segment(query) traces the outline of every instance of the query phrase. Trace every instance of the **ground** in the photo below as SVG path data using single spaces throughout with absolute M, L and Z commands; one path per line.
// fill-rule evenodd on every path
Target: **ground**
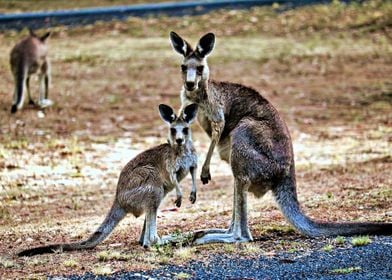
M 250 227 L 256 242 L 242 246 L 226 245 L 158 247 L 146 251 L 136 243 L 142 227 L 142 218 L 127 217 L 115 230 L 111 236 L 94 250 L 23 258 L 16 258 L 15 253 L 28 247 L 85 238 L 101 223 L 112 202 L 119 173 L 126 162 L 143 149 L 165 141 L 167 129 L 159 117 L 157 107 L 162 102 L 179 108 L 180 72 L 180 59 L 170 47 L 168 32 L 173 29 L 194 43 L 205 32 L 212 31 L 217 34 L 217 44 L 209 60 L 212 79 L 238 82 L 255 88 L 273 103 L 287 123 L 293 140 L 296 162 L 299 199 L 304 210 L 312 218 L 331 221 L 392 221 L 391 199 L 392 195 L 392 89 L 391 4 L 386 1 L 371 1 L 364 4 L 316 6 L 287 11 L 277 11 L 279 7 L 259 8 L 248 11 L 221 11 L 197 17 L 145 19 L 130 18 L 127 22 L 100 23 L 76 28 L 56 27 L 49 42 L 53 77 L 50 95 L 56 104 L 43 112 L 28 106 L 15 115 L 10 115 L 13 82 L 8 63 L 10 49 L 27 31 L 0 33 L 0 140 L 0 278 L 28 277 L 38 278 L 48 275 L 65 275 L 86 273 L 108 274 L 124 270 L 142 270 L 158 268 L 166 264 L 181 264 L 191 259 L 203 260 L 214 254 L 262 256 L 270 256 L 302 250 L 335 250 L 338 246 L 335 239 L 321 239 L 316 247 L 312 240 L 299 236 L 285 221 L 269 193 L 260 200 L 250 196 Z M 199 184 L 198 198 L 195 206 L 186 201 L 178 210 L 174 205 L 174 194 L 169 195 L 159 209 L 158 234 L 185 232 L 208 227 L 226 227 L 231 217 L 232 181 L 229 166 L 214 155 L 211 173 L 214 180 L 208 185 Z M 209 142 L 199 126 L 193 125 L 194 139 L 202 165 Z M 190 177 L 183 181 L 185 195 L 190 191 Z M 33 80 L 33 91 L 37 97 L 37 82 Z M 342 246 L 353 246 L 348 238 Z

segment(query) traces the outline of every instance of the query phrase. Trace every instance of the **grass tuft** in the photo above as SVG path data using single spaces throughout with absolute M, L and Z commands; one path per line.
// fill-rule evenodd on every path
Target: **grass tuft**
M 356 236 L 358 237 L 353 237 L 351 240 L 351 244 L 354 246 L 363 246 L 367 245 L 371 243 L 371 238 L 370 240 L 369 236 Z
M 357 266 L 358 267 L 354 267 L 340 268 L 334 269 L 330 271 L 333 274 L 349 274 L 355 272 L 361 271 L 362 270 L 361 267 Z

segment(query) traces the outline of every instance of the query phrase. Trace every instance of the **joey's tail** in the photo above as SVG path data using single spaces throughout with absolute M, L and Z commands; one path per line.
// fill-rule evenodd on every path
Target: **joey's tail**
M 100 226 L 87 240 L 79 242 L 72 243 L 56 244 L 29 249 L 19 252 L 17 256 L 31 256 L 41 254 L 49 253 L 53 253 L 57 251 L 71 251 L 78 250 L 89 249 L 93 248 L 105 239 L 112 231 L 121 220 L 125 217 L 126 213 L 118 204 L 119 203 L 115 202 L 112 207 L 102 224 Z
M 374 223 L 370 222 L 358 223 L 334 223 L 314 221 L 307 217 L 301 210 L 297 199 L 295 181 L 296 180 L 288 177 L 281 182 L 281 183 L 273 192 L 277 202 L 285 217 L 298 231 L 305 235 L 313 237 L 322 236 L 349 236 L 363 234 L 378 234 L 383 235 L 392 234 L 392 223 Z

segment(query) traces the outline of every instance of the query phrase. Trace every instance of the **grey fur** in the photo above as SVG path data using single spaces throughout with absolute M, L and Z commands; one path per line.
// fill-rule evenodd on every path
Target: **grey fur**
M 38 74 L 40 86 L 40 93 L 38 105 L 45 106 L 44 99 L 48 100 L 48 94 L 50 79 L 50 63 L 48 57 L 48 49 L 47 40 L 51 33 L 49 32 L 39 38 L 31 29 L 30 34 L 15 45 L 11 51 L 10 58 L 10 63 L 11 69 L 14 79 L 15 85 L 13 101 L 11 113 L 14 113 L 22 108 L 23 106 L 25 95 L 25 87 L 26 87 L 29 99 L 29 104 L 35 104 L 31 96 L 29 84 L 31 75 Z
M 201 180 L 205 184 L 211 180 L 210 169 L 210 160 L 216 145 L 222 159 L 228 162 L 231 166 L 234 177 L 234 203 L 232 221 L 229 230 L 214 229 L 205 231 L 200 231 L 196 234 L 195 243 L 252 241 L 252 237 L 247 224 L 247 191 L 251 192 L 259 198 L 271 189 L 286 219 L 300 232 L 309 236 L 351 235 L 372 233 L 387 234 L 392 232 L 392 224 L 372 223 L 325 223 L 313 221 L 303 214 L 298 203 L 296 191 L 295 166 L 291 138 L 285 123 L 275 108 L 261 95 L 251 88 L 239 84 L 209 80 L 209 70 L 206 57 L 214 49 L 215 36 L 209 33 L 202 37 L 194 50 L 189 43 L 182 39 L 178 34 L 171 32 L 170 36 L 174 50 L 181 54 L 184 58 L 181 66 L 182 71 L 183 87 L 181 93 L 181 100 L 184 107 L 191 102 L 199 105 L 198 122 L 211 139 L 211 143 L 201 173 Z M 190 82 L 188 72 L 196 69 L 200 70 L 194 79 Z M 186 55 L 177 46 L 186 46 Z M 201 49 L 205 55 L 200 55 Z
M 157 226 L 156 221 L 158 208 L 165 195 L 175 188 L 177 195 L 175 203 L 177 207 L 181 207 L 182 197 L 182 192 L 179 183 L 190 171 L 192 176 L 192 190 L 189 198 L 192 204 L 196 201 L 196 181 L 197 157 L 196 152 L 193 146 L 190 125 L 196 115 L 197 105 L 191 105 L 186 108 L 177 116 L 168 122 L 169 128 L 169 143 L 157 146 L 143 152 L 130 161 L 123 169 L 119 177 L 115 199 L 112 207 L 101 226 L 86 240 L 81 242 L 62 244 L 58 244 L 34 248 L 25 250 L 17 254 L 20 256 L 28 256 L 46 253 L 52 253 L 56 251 L 69 251 L 93 248 L 107 237 L 121 220 L 125 217 L 127 213 L 132 213 L 136 218 L 144 213 L 146 214 L 142 233 L 139 241 L 144 247 L 148 247 L 160 241 L 157 231 Z M 184 111 L 190 112 L 186 115 L 192 115 L 193 118 L 184 116 Z M 183 131 L 188 130 L 187 134 L 183 132 L 180 137 L 178 131 Z M 182 139 L 181 146 L 178 142 L 179 137 Z M 171 110 L 171 108 L 165 105 L 160 105 L 160 107 L 165 106 Z M 161 118 L 167 119 L 165 115 Z

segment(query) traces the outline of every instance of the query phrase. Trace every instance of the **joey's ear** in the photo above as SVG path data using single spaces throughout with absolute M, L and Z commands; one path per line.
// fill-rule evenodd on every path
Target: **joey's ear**
M 215 43 L 215 35 L 212 33 L 208 33 L 204 35 L 199 41 L 196 48 L 196 52 L 199 56 L 203 58 L 210 54 L 212 51 L 214 47 Z
M 176 116 L 172 108 L 171 107 L 164 104 L 160 104 L 159 106 L 159 110 L 161 118 L 166 122 L 168 123 L 172 123 L 176 118 Z
M 51 34 L 51 32 L 47 32 L 47 33 L 40 37 L 40 39 L 43 43 L 44 42 L 48 39 Z
M 189 55 L 193 50 L 189 43 L 187 42 L 183 39 L 176 33 L 173 31 L 171 31 L 170 34 L 170 39 L 173 49 L 180 54 L 184 56 L 184 57 Z
M 194 103 L 195 104 L 191 104 L 185 107 L 183 113 L 183 119 L 188 123 L 189 123 L 193 122 L 197 114 L 198 105 Z
M 37 36 L 34 31 L 34 30 L 30 28 L 28 29 L 29 31 L 30 36 L 34 37 L 38 37 Z

